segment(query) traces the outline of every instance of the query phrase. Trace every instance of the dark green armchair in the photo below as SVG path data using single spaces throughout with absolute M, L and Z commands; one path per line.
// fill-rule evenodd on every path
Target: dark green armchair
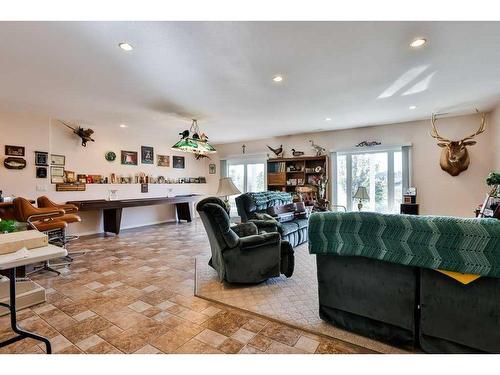
M 247 223 L 231 226 L 226 206 L 220 198 L 210 197 L 199 202 L 196 207 L 209 237 L 212 256 L 209 263 L 217 272 L 220 280 L 224 280 L 231 283 L 259 283 L 269 278 L 278 276 L 282 273 L 287 277 L 291 277 L 294 269 L 294 252 L 292 246 L 286 241 L 282 241 L 278 232 L 258 234 L 257 226 L 252 223 Z

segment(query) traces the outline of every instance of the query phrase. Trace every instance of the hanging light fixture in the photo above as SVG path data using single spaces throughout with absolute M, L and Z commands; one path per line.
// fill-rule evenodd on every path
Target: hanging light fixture
M 182 137 L 176 144 L 172 146 L 172 149 L 184 152 L 199 154 L 204 154 L 215 153 L 216 149 L 208 143 L 208 138 L 204 133 L 200 134 L 200 130 L 196 119 L 192 119 L 192 124 L 189 130 L 185 130 L 178 134 Z

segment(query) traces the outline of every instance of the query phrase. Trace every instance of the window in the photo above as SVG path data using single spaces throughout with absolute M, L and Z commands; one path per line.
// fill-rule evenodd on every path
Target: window
M 353 197 L 359 187 L 366 187 L 370 199 L 363 202 L 363 210 L 380 212 L 393 213 L 399 212 L 403 192 L 408 185 L 408 157 L 405 157 L 401 147 L 391 150 L 377 150 L 361 152 L 338 152 L 331 156 L 334 161 L 334 174 L 337 178 L 334 187 L 334 203 L 345 206 L 349 212 L 357 208 L 358 201 Z
M 265 191 L 266 189 L 265 161 L 257 160 L 227 160 L 227 176 L 231 178 L 236 187 L 243 193 L 248 192 L 254 192 Z M 237 211 L 235 203 L 235 195 L 229 198 L 231 206 L 231 216 L 237 216 Z

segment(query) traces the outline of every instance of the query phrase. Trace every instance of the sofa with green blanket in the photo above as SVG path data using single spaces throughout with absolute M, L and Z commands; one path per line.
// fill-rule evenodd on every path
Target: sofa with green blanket
M 419 347 L 428 352 L 489 352 L 500 353 L 500 221 L 493 219 L 476 219 L 449 217 L 398 215 L 371 213 L 329 213 L 312 214 L 309 221 L 309 252 L 316 255 L 319 288 L 320 316 L 335 325 L 354 332 L 400 346 Z M 468 283 L 461 282 L 463 274 L 476 275 L 466 278 Z

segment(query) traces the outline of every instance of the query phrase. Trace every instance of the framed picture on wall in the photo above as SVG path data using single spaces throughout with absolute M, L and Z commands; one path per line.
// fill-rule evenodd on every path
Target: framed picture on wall
M 185 167 L 185 157 L 181 156 L 174 156 L 172 157 L 173 163 L 172 161 L 173 167 L 173 168 L 184 169 Z
M 157 155 L 157 165 L 161 167 L 169 167 L 170 165 L 170 156 L 168 155 Z
M 47 178 L 47 167 L 42 166 L 38 166 L 37 168 L 36 166 L 36 178 Z
M 6 145 L 5 148 L 5 155 L 9 156 L 13 156 L 24 157 L 25 155 L 25 147 L 21 146 Z
M 147 146 L 141 146 L 141 163 L 144 164 L 153 164 L 154 162 L 154 151 L 153 147 Z
M 122 149 L 121 154 L 121 164 L 124 165 L 137 165 L 138 159 L 138 153 L 134 151 L 123 151 Z
M 59 155 L 51 154 L 51 160 L 50 164 L 56 166 L 64 166 L 65 164 L 65 156 L 63 155 Z
M 47 152 L 35 151 L 35 165 L 40 166 L 47 166 L 48 164 L 48 154 Z
M 209 174 L 215 174 L 216 172 L 216 164 L 211 163 L 210 165 L 209 163 Z

